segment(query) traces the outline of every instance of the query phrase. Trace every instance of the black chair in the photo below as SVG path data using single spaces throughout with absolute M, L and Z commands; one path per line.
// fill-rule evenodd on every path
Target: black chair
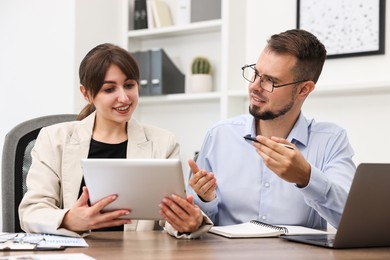
M 26 177 L 31 164 L 31 150 L 42 127 L 48 126 L 57 123 L 76 120 L 76 114 L 59 114 L 57 115 L 52 115 L 35 118 L 19 124 L 9 131 L 5 138 L 4 142 L 2 158 L 2 221 L 3 225 L 2 230 L 4 232 L 9 232 L 13 233 L 22 232 L 19 221 L 18 207 L 26 190 Z

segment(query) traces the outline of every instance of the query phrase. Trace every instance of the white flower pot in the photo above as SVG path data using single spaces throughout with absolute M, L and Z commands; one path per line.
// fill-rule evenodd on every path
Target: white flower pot
M 212 91 L 212 76 L 209 74 L 195 74 L 191 75 L 190 89 L 189 92 L 191 93 L 195 93 L 208 92 Z

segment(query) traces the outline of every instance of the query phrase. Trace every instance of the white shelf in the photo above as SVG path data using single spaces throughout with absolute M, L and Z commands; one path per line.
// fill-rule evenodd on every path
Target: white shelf
M 390 92 L 390 82 L 373 82 L 369 83 L 344 84 L 342 88 L 340 88 L 340 85 L 319 85 L 317 88 L 311 95 L 320 97 L 332 96 L 349 95 L 347 96 L 354 95 L 364 95 L 376 93 L 380 93 L 384 92 L 386 93 Z
M 218 101 L 222 97 L 221 96 L 220 92 L 210 92 L 206 93 L 192 93 L 188 94 L 184 93 L 180 94 L 174 94 L 155 96 L 144 96 L 140 97 L 139 102 L 140 105 L 154 105 L 166 103 L 170 103 L 193 102 L 201 102 Z
M 135 39 L 144 40 L 157 39 L 163 37 L 168 37 L 188 35 L 211 32 L 217 32 L 221 30 L 222 21 L 220 19 L 216 20 L 213 20 L 193 23 L 185 25 L 182 25 L 166 27 L 150 29 L 132 30 L 128 32 L 129 39 Z

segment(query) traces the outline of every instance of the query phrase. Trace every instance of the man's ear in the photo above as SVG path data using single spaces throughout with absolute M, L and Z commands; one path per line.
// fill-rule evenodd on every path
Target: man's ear
M 89 95 L 88 92 L 83 85 L 80 85 L 80 91 L 82 94 L 85 100 L 90 104 L 92 103 L 92 100 Z
M 308 81 L 304 82 L 301 86 L 299 91 L 299 95 L 306 97 L 315 89 L 315 83 L 312 81 Z

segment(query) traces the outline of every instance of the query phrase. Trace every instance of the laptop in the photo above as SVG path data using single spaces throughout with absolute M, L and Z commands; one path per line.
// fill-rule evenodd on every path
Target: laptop
M 332 235 L 300 235 L 282 236 L 281 238 L 292 241 L 332 248 L 346 248 L 375 247 L 390 246 L 390 164 L 371 163 L 366 163 L 358 165 L 351 187 L 337 232 Z
M 184 197 L 186 196 L 184 178 L 180 159 L 81 159 L 81 165 L 83 169 L 85 183 L 88 188 L 90 199 L 92 205 L 101 199 L 112 194 L 117 194 L 118 198 L 104 209 L 104 211 L 110 211 L 120 209 L 131 209 L 130 214 L 120 218 L 152 220 L 164 219 L 159 213 L 159 205 L 164 197 L 174 194 Z

